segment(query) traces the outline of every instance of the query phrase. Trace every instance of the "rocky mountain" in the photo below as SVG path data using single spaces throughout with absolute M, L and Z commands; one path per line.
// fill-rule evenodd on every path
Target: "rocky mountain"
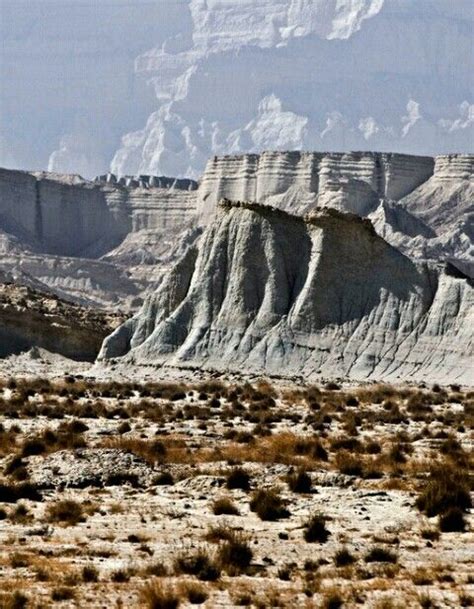
M 472 151 L 474 123 L 472 77 L 472 36 L 474 5 L 470 0 L 174 0 L 97 2 L 92 0 L 64 4 L 63 0 L 49 0 L 47 11 L 42 0 L 2 3 L 0 25 L 2 41 L 0 127 L 0 166 L 47 169 L 61 173 L 78 172 L 89 178 L 110 169 L 119 175 L 158 174 L 199 178 L 209 156 L 290 149 L 321 150 L 380 150 L 430 155 Z
M 448 261 L 467 274 L 474 277 L 473 240 L 473 155 L 445 155 L 434 158 L 372 152 L 334 153 L 305 153 L 294 151 L 211 158 L 199 183 L 190 180 L 143 175 L 121 178 L 108 173 L 91 182 L 76 175 L 0 170 L 0 269 L 12 274 L 18 282 L 44 291 L 51 290 L 60 297 L 82 304 L 133 311 L 141 305 L 144 294 L 158 287 L 164 275 L 198 238 L 213 216 L 219 199 L 244 200 L 269 205 L 300 216 L 318 207 L 329 207 L 371 218 L 379 235 L 413 258 Z
M 76 305 L 60 299 L 54 294 L 41 292 L 28 286 L 20 286 L 8 275 L 0 272 L 0 357 L 16 354 L 34 347 L 46 349 L 75 360 L 93 361 L 97 355 L 104 338 L 124 321 L 125 317 Z
M 169 274 L 160 288 L 147 299 L 141 311 L 115 331 L 104 343 L 99 359 L 122 358 L 128 363 L 207 367 L 212 369 L 302 376 L 311 379 L 320 375 L 399 380 L 426 379 L 472 382 L 472 360 L 474 340 L 474 294 L 472 282 L 453 267 L 411 260 L 378 236 L 369 220 L 328 208 L 314 211 L 303 218 L 274 208 L 258 204 L 234 203 L 224 200 L 197 245 L 193 246 Z

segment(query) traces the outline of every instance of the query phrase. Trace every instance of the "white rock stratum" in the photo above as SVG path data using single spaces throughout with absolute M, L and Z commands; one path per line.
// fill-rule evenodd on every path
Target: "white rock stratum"
M 12 274 L 19 283 L 33 285 L 36 289 L 53 291 L 59 296 L 79 303 L 109 308 L 134 309 L 140 304 L 143 292 L 159 284 L 163 272 L 200 233 L 196 225 L 196 182 L 152 178 L 150 187 L 146 177 L 127 185 L 116 183 L 112 180 L 89 182 L 76 175 L 62 175 L 38 172 L 34 173 L 0 169 L 0 269 Z
M 412 258 L 450 261 L 458 268 L 474 278 L 473 237 L 473 155 L 445 155 L 434 158 L 372 152 L 332 153 L 304 153 L 293 151 L 210 158 L 199 185 L 191 181 L 146 176 L 118 179 L 109 174 L 94 182 L 89 182 L 77 176 L 0 170 L 0 268 L 14 275 L 18 281 L 78 302 L 102 307 L 136 310 L 144 294 L 158 286 L 164 274 L 197 238 L 213 216 L 218 199 L 245 200 L 269 205 L 300 215 L 319 207 L 330 207 L 369 217 L 380 235 Z
M 474 278 L 474 156 L 469 154 L 443 155 L 435 158 L 385 153 L 362 152 L 340 153 L 307 153 L 295 151 L 291 152 L 272 152 L 213 158 L 209 160 L 197 193 L 199 215 L 204 223 L 210 218 L 220 198 L 251 201 L 280 208 L 295 214 L 303 214 L 317 206 L 335 208 L 371 218 L 379 234 L 402 251 L 414 257 L 450 261 Z
M 378 236 L 369 221 L 331 209 L 315 211 L 303 218 L 257 204 L 237 204 L 224 200 L 198 244 L 192 247 L 170 273 L 155 294 L 147 298 L 142 310 L 105 340 L 99 359 L 122 358 L 128 364 L 156 364 L 302 376 L 309 379 L 322 375 L 396 380 L 421 379 L 425 380 L 473 382 L 472 362 L 474 339 L 474 293 L 471 281 L 450 266 L 443 270 L 439 264 L 413 262 Z

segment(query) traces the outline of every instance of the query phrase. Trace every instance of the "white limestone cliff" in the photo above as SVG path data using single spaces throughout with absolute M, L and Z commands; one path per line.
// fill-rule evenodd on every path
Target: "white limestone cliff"
M 140 305 L 142 292 L 161 281 L 162 273 L 181 252 L 185 244 L 193 241 L 199 233 L 194 227 L 196 212 L 195 184 L 188 181 L 179 182 L 162 178 L 153 178 L 147 187 L 119 184 L 111 180 L 90 182 L 76 175 L 62 175 L 47 173 L 32 173 L 0 169 L 0 268 L 14 274 L 23 284 L 33 279 L 39 282 L 42 289 L 50 289 L 60 296 L 85 304 L 128 309 Z
M 317 206 L 335 208 L 371 218 L 378 233 L 402 251 L 415 258 L 451 261 L 467 274 L 474 277 L 473 222 L 474 176 L 474 155 L 442 155 L 434 158 L 385 153 L 360 152 L 342 153 L 308 153 L 293 151 L 218 157 L 209 160 L 198 191 L 198 209 L 203 222 L 208 222 L 219 199 L 246 200 L 273 206 L 298 214 L 303 214 Z
M 141 311 L 106 338 L 99 359 L 123 358 L 126 363 L 201 367 L 214 369 L 304 376 L 309 379 L 323 375 L 396 380 L 425 379 L 472 382 L 472 361 L 474 338 L 474 294 L 471 281 L 449 267 L 445 270 L 433 264 L 413 262 L 378 236 L 369 221 L 330 209 L 313 212 L 303 219 L 272 208 L 254 204 L 239 204 L 223 201 L 214 220 L 210 223 L 198 244 L 191 248 L 170 273 L 156 293 L 148 297 Z
M 145 293 L 159 285 L 165 273 L 199 237 L 203 227 L 212 220 L 218 199 L 245 200 L 273 206 L 300 215 L 319 207 L 329 207 L 371 218 L 379 234 L 403 252 L 416 259 L 448 261 L 467 274 L 474 277 L 473 238 L 473 155 L 440 156 L 435 158 L 372 152 L 326 153 L 274 152 L 210 158 L 200 183 L 155 176 L 117 177 L 109 173 L 90 183 L 78 176 L 0 170 L 0 269 L 13 273 L 22 281 L 38 281 L 43 289 L 51 289 L 59 296 L 98 306 L 136 309 Z

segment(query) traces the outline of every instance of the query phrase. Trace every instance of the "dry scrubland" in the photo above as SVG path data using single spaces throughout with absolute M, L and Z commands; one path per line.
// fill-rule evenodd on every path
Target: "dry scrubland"
M 319 387 L 275 387 L 266 382 L 231 384 L 214 380 L 191 384 L 101 382 L 70 376 L 60 380 L 8 378 L 0 383 L 0 607 L 139 607 L 157 609 L 202 605 L 208 607 L 372 607 L 376 608 L 473 606 L 474 558 L 470 486 L 474 393 L 459 387 L 393 387 L 377 384 L 346 388 L 333 383 Z

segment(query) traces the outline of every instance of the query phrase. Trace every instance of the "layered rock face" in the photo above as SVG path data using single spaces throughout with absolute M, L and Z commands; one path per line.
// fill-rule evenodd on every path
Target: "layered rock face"
M 144 289 L 160 279 L 162 270 L 170 264 L 184 236 L 192 241 L 197 234 L 192 228 L 195 216 L 195 182 L 162 178 L 148 180 L 146 188 L 138 184 L 125 185 L 107 181 L 89 182 L 79 176 L 0 170 L 0 249 L 2 256 L 0 267 L 16 276 L 30 276 L 57 293 L 82 303 L 111 307 L 118 305 L 126 309 L 135 303 Z
M 446 155 L 436 157 L 433 175 L 425 182 L 395 203 L 389 201 L 371 215 L 379 233 L 385 237 L 395 246 L 415 258 L 424 258 L 450 261 L 469 276 L 474 277 L 474 251 L 473 247 L 474 235 L 474 155 Z
M 364 215 L 373 210 L 380 198 L 397 200 L 408 194 L 433 175 L 434 158 L 394 154 L 363 152 L 339 153 L 267 152 L 258 155 L 250 155 L 223 157 L 215 157 L 208 162 L 199 191 L 199 211 L 208 218 L 221 198 L 252 201 L 302 213 L 317 205 L 329 206 Z
M 213 158 L 209 161 L 201 182 L 154 176 L 118 177 L 108 173 L 92 183 L 77 176 L 0 170 L 0 268 L 10 272 L 22 283 L 38 282 L 40 289 L 52 289 L 58 295 L 83 304 L 136 310 L 145 292 L 158 286 L 167 271 L 199 237 L 203 227 L 212 220 L 219 197 L 258 202 L 301 215 L 317 207 L 329 207 L 369 217 L 380 235 L 403 252 L 417 259 L 447 260 L 469 275 L 474 277 L 473 238 L 473 155 L 447 155 L 434 158 L 382 153 L 303 153 L 295 151 Z
M 209 160 L 198 193 L 198 208 L 202 222 L 209 222 L 219 198 L 224 197 L 233 200 L 247 200 L 269 205 L 298 214 L 303 214 L 317 206 L 335 208 L 371 218 L 378 233 L 405 253 L 416 258 L 449 260 L 474 278 L 473 237 L 474 155 L 446 155 L 433 158 L 394 154 L 362 152 L 342 153 L 303 153 L 297 152 L 268 152 L 258 155 L 215 157 Z
M 127 363 L 200 366 L 224 370 L 295 375 L 311 378 L 321 375 L 361 378 L 458 380 L 472 383 L 473 328 L 474 296 L 471 282 L 449 267 L 446 271 L 435 265 L 413 262 L 379 237 L 369 221 L 330 209 L 316 211 L 303 218 L 260 205 L 224 202 L 197 245 L 191 248 L 171 272 L 156 293 L 148 298 L 141 311 L 105 340 L 100 359 L 123 357 Z

